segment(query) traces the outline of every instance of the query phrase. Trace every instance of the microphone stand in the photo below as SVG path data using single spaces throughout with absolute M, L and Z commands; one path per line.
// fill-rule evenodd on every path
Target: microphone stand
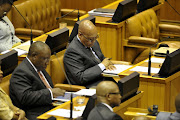
M 72 117 L 73 113 L 73 94 L 71 91 L 71 95 L 70 98 L 71 98 L 70 101 L 70 120 L 71 120 L 74 118 Z M 54 52 L 54 54 L 57 59 L 60 66 L 67 80 L 69 85 L 70 85 L 71 89 L 71 90 L 72 92 L 72 88 L 70 81 L 67 76 L 63 68 L 62 67 L 62 66 L 57 56 L 56 56 L 56 52 Z
M 33 42 L 33 40 L 32 27 L 31 26 L 20 12 L 13 3 L 14 2 L 12 2 L 9 0 L 9 1 L 14 7 L 24 20 L 28 25 L 30 28 L 31 30 L 30 37 L 31 35 L 30 44 L 31 46 Z
M 80 9 L 74 9 L 74 10 L 68 13 L 67 13 L 64 15 L 60 17 L 57 17 L 56 20 L 58 20 L 62 18 L 63 18 L 71 13 L 72 13 L 77 10 L 78 10 L 78 18 L 77 16 L 79 22 L 80 15 L 79 10 Z

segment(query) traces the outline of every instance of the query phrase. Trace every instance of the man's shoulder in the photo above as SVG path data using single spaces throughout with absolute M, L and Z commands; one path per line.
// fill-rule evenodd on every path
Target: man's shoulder
M 170 117 L 172 113 L 168 112 L 159 112 L 156 118 L 156 120 L 170 120 L 170 118 L 168 117 Z

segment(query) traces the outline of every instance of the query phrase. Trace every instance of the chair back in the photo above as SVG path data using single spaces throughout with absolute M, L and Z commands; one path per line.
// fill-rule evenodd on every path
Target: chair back
M 45 32 L 45 33 L 56 28 L 58 28 L 59 24 L 59 21 L 56 20 L 56 17 L 60 17 L 61 15 L 61 1 L 59 0 L 19 0 L 17 5 L 16 3 L 16 6 L 17 8 L 20 12 L 25 18 L 30 25 L 31 25 L 32 29 L 41 30 Z M 13 6 L 12 11 L 12 22 L 15 28 L 29 28 L 29 27 L 22 17 L 19 14 L 15 8 Z
M 128 37 L 132 36 L 145 37 L 159 39 L 159 22 L 157 17 L 156 14 L 153 9 L 149 9 L 147 10 L 142 12 L 126 20 L 126 38 L 130 38 Z

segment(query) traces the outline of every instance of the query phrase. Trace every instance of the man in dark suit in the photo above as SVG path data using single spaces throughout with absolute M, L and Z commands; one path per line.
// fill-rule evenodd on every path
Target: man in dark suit
M 26 112 L 26 117 L 30 120 L 36 120 L 36 117 L 49 110 L 53 108 L 52 104 L 52 98 L 55 97 L 59 96 L 64 95 L 65 90 L 62 90 L 58 88 L 53 88 L 53 84 L 51 78 L 45 70 L 45 69 L 49 63 L 51 52 L 50 48 L 45 43 L 38 41 L 40 42 L 36 42 L 31 45 L 27 56 L 21 63 L 14 71 L 12 74 L 10 81 L 10 96 L 12 100 L 14 105 L 22 109 Z
M 94 24 L 91 21 L 87 20 L 83 20 L 79 25 L 78 34 L 72 41 L 68 47 L 65 53 L 64 58 L 64 65 L 66 73 L 72 84 L 78 85 L 82 85 L 88 87 L 95 86 L 103 79 L 101 76 L 102 71 L 106 69 L 111 69 L 109 70 L 115 69 L 115 68 L 109 58 L 105 58 L 102 52 L 101 51 L 98 41 L 96 39 L 98 38 L 98 34 L 97 29 Z
M 159 112 L 156 118 L 156 120 L 180 120 L 180 93 L 176 96 L 175 103 L 176 111 L 174 113 L 166 112 Z
M 122 118 L 118 115 L 115 113 L 114 113 L 112 108 L 116 106 L 120 106 L 119 105 L 121 102 L 121 97 L 119 89 L 116 83 L 115 83 L 111 81 L 103 81 L 99 83 L 96 88 L 96 92 L 97 100 L 98 104 L 93 108 L 88 117 L 88 120 L 122 120 Z

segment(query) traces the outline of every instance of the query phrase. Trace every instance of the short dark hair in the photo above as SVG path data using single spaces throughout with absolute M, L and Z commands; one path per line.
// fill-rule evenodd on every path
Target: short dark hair
M 18 0 L 0 0 L 0 5 L 5 4 L 7 3 L 12 5 L 13 3 L 14 2 Z

